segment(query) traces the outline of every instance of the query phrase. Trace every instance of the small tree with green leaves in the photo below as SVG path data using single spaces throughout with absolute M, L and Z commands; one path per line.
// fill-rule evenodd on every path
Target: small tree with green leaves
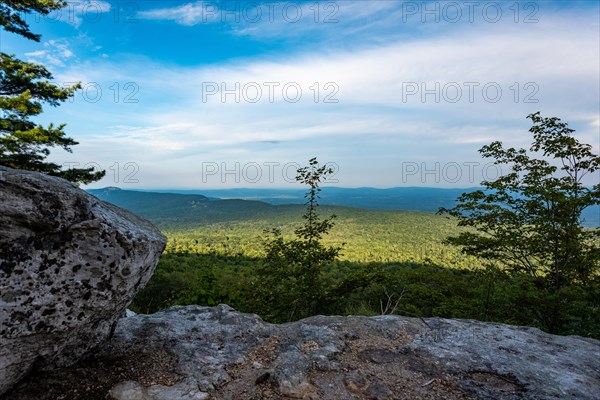
M 59 147 L 71 153 L 71 147 L 79 143 L 65 136 L 64 124 L 56 126 L 50 124 L 46 127 L 30 120 L 43 112 L 42 103 L 46 103 L 51 106 L 57 106 L 72 96 L 76 90 L 80 88 L 79 84 L 66 88 L 62 88 L 52 83 L 53 76 L 44 66 L 20 60 L 13 56 L 0 51 L 0 165 L 18 169 L 32 170 L 64 178 L 73 182 L 88 183 L 101 179 L 106 171 L 96 171 L 92 168 L 62 170 L 60 165 L 46 161 L 52 147 Z M 0 3 L 0 26 L 7 31 L 18 34 L 35 41 L 40 41 L 40 35 L 32 33 L 21 14 L 35 12 L 47 14 L 51 11 L 65 6 L 66 2 L 54 0 L 29 0 L 25 1 L 7 0 Z
M 574 131 L 558 118 L 543 118 L 539 112 L 528 116 L 534 124 L 529 131 L 534 135 L 530 151 L 543 158 L 535 158 L 524 149 L 504 148 L 501 142 L 496 141 L 481 148 L 480 153 L 486 158 L 493 158 L 496 165 L 504 165 L 510 171 L 495 180 L 481 182 L 485 189 L 462 194 L 454 208 L 439 210 L 457 218 L 459 226 L 470 228 L 456 236 L 446 239 L 448 243 L 462 247 L 465 253 L 488 259 L 515 274 L 523 273 L 529 276 L 547 293 L 551 301 L 541 317 L 548 330 L 557 331 L 562 322 L 561 305 L 564 301 L 560 294 L 573 284 L 587 286 L 596 279 L 600 270 L 600 229 L 585 229 L 582 224 L 582 212 L 587 207 L 600 204 L 600 183 L 590 187 L 583 186 L 582 180 L 584 176 L 597 174 L 600 169 L 600 157 L 594 154 L 590 145 L 581 143 L 571 135 Z
M 278 228 L 267 231 L 273 235 L 265 241 L 264 246 L 266 253 L 265 261 L 258 270 L 254 287 L 255 297 L 255 308 L 265 319 L 275 322 L 284 322 L 314 315 L 324 308 L 322 302 L 325 296 L 324 289 L 320 278 L 324 267 L 334 262 L 341 251 L 341 247 L 326 246 L 322 243 L 322 239 L 334 225 L 335 214 L 322 220 L 318 213 L 320 185 L 333 170 L 325 165 L 320 166 L 316 158 L 309 160 L 309 165 L 297 170 L 296 180 L 310 187 L 306 194 L 306 211 L 303 216 L 304 224 L 295 230 L 295 239 L 285 239 Z

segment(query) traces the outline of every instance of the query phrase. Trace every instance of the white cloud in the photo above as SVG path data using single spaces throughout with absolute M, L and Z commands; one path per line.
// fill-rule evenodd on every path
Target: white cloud
M 109 2 L 101 0 L 76 0 L 76 1 L 67 1 L 67 7 L 61 10 L 60 11 L 60 20 L 66 22 L 75 27 L 78 28 L 85 22 L 90 23 L 95 23 L 101 18 L 102 14 L 110 12 L 111 8 L 111 4 Z
M 55 66 L 65 66 L 65 61 L 72 59 L 75 55 L 70 48 L 69 43 L 65 40 L 50 40 L 43 43 L 44 49 L 25 53 L 25 56 L 30 58 L 31 60 L 46 63 Z
M 66 59 L 70 58 L 74 56 L 73 52 L 70 50 L 68 44 L 65 42 L 61 42 L 54 40 L 50 40 L 44 44 L 44 46 L 50 48 L 61 57 L 65 59 Z
M 199 1 L 194 3 L 190 3 L 173 7 L 153 9 L 145 11 L 140 11 L 137 16 L 141 19 L 164 20 L 169 20 L 185 26 L 192 26 L 200 23 L 215 22 L 219 21 L 219 10 L 218 3 L 214 2 L 207 2 Z
M 25 56 L 33 58 L 42 58 L 46 56 L 47 55 L 47 51 L 43 50 L 39 50 L 37 51 L 29 52 L 25 53 Z
M 356 160 L 369 160 L 375 170 L 396 167 L 399 160 L 420 162 L 424 160 L 469 161 L 478 159 L 476 149 L 492 140 L 502 140 L 512 146 L 526 146 L 529 140 L 527 114 L 540 110 L 547 116 L 558 116 L 569 122 L 583 140 L 598 147 L 600 44 L 597 34 L 598 20 L 580 16 L 572 19 L 548 18 L 539 24 L 489 27 L 474 35 L 470 27 L 453 30 L 451 34 L 428 36 L 407 40 L 395 40 L 354 50 L 317 48 L 302 54 L 279 57 L 248 59 L 228 64 L 190 68 L 168 66 L 147 60 L 79 65 L 67 70 L 60 78 L 64 81 L 98 82 L 104 89 L 104 98 L 98 103 L 77 102 L 67 107 L 88 133 L 78 151 L 78 155 L 101 161 L 106 168 L 117 160 L 137 161 L 155 186 L 173 186 L 169 177 L 176 176 L 180 186 L 193 186 L 194 176 L 203 161 L 304 160 L 319 153 L 343 165 L 343 185 L 369 184 L 356 180 L 365 164 Z M 263 98 L 256 103 L 234 101 L 234 94 L 227 95 L 222 104 L 220 92 L 203 100 L 203 90 L 213 81 L 219 88 L 222 82 L 228 89 L 254 82 L 263 88 Z M 115 83 L 135 82 L 139 87 L 139 104 L 114 102 L 111 87 Z M 297 83 L 304 91 L 299 103 L 286 102 L 280 89 L 287 83 Z M 338 104 L 323 104 L 324 86 L 328 81 L 339 85 Z M 482 90 L 487 83 L 502 88 L 502 98 L 496 103 L 487 100 Z M 450 90 L 455 82 L 464 93 L 457 103 L 449 102 Z M 265 82 L 279 82 L 273 102 L 269 101 Z M 314 82 L 320 83 L 320 102 L 314 103 Z M 420 92 L 409 96 L 405 90 L 414 83 Z M 436 82 L 440 88 L 422 98 L 422 89 L 436 89 Z M 473 101 L 469 100 L 469 86 L 475 89 Z M 398 184 L 390 174 L 388 186 Z M 538 103 L 525 103 L 527 95 Z M 77 122 L 69 127 L 78 132 Z
M 349 1 L 339 2 L 331 1 L 309 2 L 285 1 L 281 2 L 197 1 L 175 6 L 156 8 L 141 11 L 136 15 L 141 19 L 171 21 L 184 26 L 193 26 L 201 24 L 220 23 L 230 28 L 233 34 L 253 36 L 261 38 L 300 37 L 319 32 L 322 36 L 335 28 L 337 33 L 334 37 L 375 29 L 379 30 L 396 25 L 402 18 L 396 2 L 384 1 Z M 311 40 L 320 39 L 312 35 Z

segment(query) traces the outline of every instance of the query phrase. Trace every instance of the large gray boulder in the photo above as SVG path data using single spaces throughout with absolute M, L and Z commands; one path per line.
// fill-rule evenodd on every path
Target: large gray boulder
M 41 370 L 70 365 L 108 337 L 116 322 L 134 296 L 150 280 L 167 240 L 153 225 L 129 212 L 99 200 L 65 180 L 43 174 L 0 167 L 0 396 L 34 367 Z
M 411 400 L 436 399 L 443 400 L 486 399 L 503 400 L 526 399 L 560 399 L 597 400 L 600 384 L 600 342 L 592 339 L 551 335 L 537 329 L 468 320 L 429 318 L 423 319 L 398 316 L 358 317 L 318 316 L 283 325 L 265 324 L 257 315 L 240 313 L 225 305 L 214 307 L 175 307 L 150 315 L 137 315 L 119 320 L 114 336 L 90 359 L 75 366 L 29 377 L 8 394 L 4 400 L 103 399 L 130 400 L 205 400 L 308 399 L 317 400 L 374 399 L 381 400 L 404 399 Z

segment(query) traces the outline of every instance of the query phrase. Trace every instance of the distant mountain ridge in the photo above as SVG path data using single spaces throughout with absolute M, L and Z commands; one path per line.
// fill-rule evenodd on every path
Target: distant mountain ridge
M 100 199 L 106 201 L 133 212 L 160 225 L 207 223 L 254 219 L 258 219 L 266 213 L 272 214 L 277 211 L 277 206 L 258 201 L 231 199 L 210 199 L 205 196 L 197 194 L 186 194 L 159 192 L 147 192 L 108 188 L 101 189 L 91 189 L 87 191 Z
M 248 219 L 265 212 L 277 212 L 277 206 L 304 204 L 304 189 L 258 189 L 246 188 L 238 189 L 172 190 L 137 191 L 108 187 L 109 188 L 87 190 L 97 197 L 132 211 L 146 218 L 179 218 L 193 217 L 200 220 L 224 219 L 225 220 Z M 450 208 L 454 206 L 457 199 L 462 193 L 480 189 L 476 187 L 465 188 L 398 187 L 386 189 L 325 187 L 320 194 L 320 204 L 376 210 L 405 210 L 429 212 L 437 212 L 440 207 Z M 584 210 L 585 227 L 600 227 L 600 205 Z
M 459 195 L 464 192 L 479 189 L 475 188 L 455 189 L 419 187 L 401 187 L 382 189 L 365 187 L 355 188 L 324 187 L 320 193 L 320 204 L 379 210 L 405 210 L 437 212 L 440 207 L 452 207 Z M 260 189 L 242 188 L 240 189 L 177 190 L 171 190 L 167 192 L 182 194 L 203 194 L 210 197 L 225 199 L 237 199 L 262 201 L 271 204 L 304 204 L 305 189 Z

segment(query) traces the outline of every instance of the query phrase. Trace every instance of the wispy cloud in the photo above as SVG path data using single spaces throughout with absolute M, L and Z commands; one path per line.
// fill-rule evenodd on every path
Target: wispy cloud
M 369 37 L 373 37 L 374 30 L 392 29 L 399 31 L 402 24 L 415 26 L 420 24 L 417 19 L 403 20 L 402 10 L 396 2 L 378 0 L 374 1 L 330 1 L 307 2 L 289 1 L 278 2 L 206 1 L 199 1 L 167 7 L 155 7 L 138 13 L 139 19 L 171 21 L 180 25 L 190 27 L 202 24 L 213 24 L 218 23 L 229 28 L 231 34 L 256 37 L 261 39 L 276 38 L 301 38 L 311 33 L 311 41 L 342 39 L 347 34 L 358 35 L 362 32 L 370 32 Z M 334 28 L 337 35 L 330 35 Z
M 25 53 L 25 56 L 35 61 L 40 61 L 55 66 L 65 66 L 65 62 L 71 59 L 75 56 L 73 52 L 70 48 L 69 43 L 65 40 L 50 40 L 44 43 L 44 50 L 39 50 Z
M 221 18 L 219 17 L 220 10 L 219 3 L 212 2 L 196 1 L 198 2 L 180 5 L 172 7 L 158 8 L 142 11 L 138 15 L 139 19 L 160 20 L 173 21 L 181 25 L 188 26 L 192 26 L 201 23 L 206 23 L 219 22 Z
M 84 21 L 96 21 L 100 18 L 102 14 L 110 12 L 112 8 L 111 4 L 109 2 L 102 0 L 77 0 L 75 1 L 67 1 L 67 7 L 58 11 L 60 20 L 69 24 L 77 28 L 81 26 Z
M 597 16 L 585 13 L 547 13 L 536 24 L 516 24 L 512 21 L 496 24 L 427 24 L 411 21 L 388 1 L 376 2 L 340 2 L 335 30 L 305 23 L 271 22 L 262 24 L 239 24 L 233 33 L 262 39 L 282 35 L 288 37 L 316 28 L 327 46 L 303 46 L 300 52 L 276 52 L 219 64 L 184 67 L 145 58 L 107 59 L 96 63 L 86 62 L 63 68 L 59 78 L 64 81 L 96 82 L 104 93 L 98 102 L 84 102 L 81 96 L 61 110 L 61 119 L 72 115 L 69 132 L 84 132 L 76 157 L 99 162 L 105 169 L 117 161 L 137 162 L 154 186 L 194 187 L 202 162 L 302 161 L 316 154 L 341 164 L 340 180 L 347 186 L 365 184 L 378 171 L 388 171 L 380 180 L 390 182 L 402 161 L 473 161 L 478 159 L 477 148 L 493 140 L 501 140 L 512 146 L 526 146 L 529 140 L 527 114 L 538 111 L 569 121 L 581 139 L 598 147 L 600 45 Z M 184 26 L 219 22 L 207 3 L 198 2 L 144 11 L 139 19 L 168 20 Z M 134 82 L 139 89 L 136 104 L 123 103 L 124 84 Z M 290 101 L 290 94 L 283 91 L 286 84 L 296 84 L 303 92 L 297 102 Z M 331 46 L 331 42 L 343 36 L 351 45 Z M 334 92 L 337 102 L 324 103 L 325 96 Z M 406 28 L 411 22 L 419 32 Z M 257 88 L 263 93 L 255 102 Z

